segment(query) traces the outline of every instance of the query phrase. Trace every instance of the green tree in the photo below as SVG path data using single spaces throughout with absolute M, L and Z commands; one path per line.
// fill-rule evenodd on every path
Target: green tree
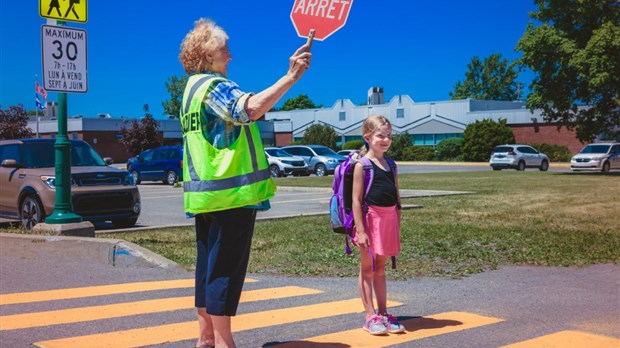
M 463 99 L 470 98 L 484 100 L 499 100 L 510 101 L 518 99 L 518 84 L 516 80 L 518 73 L 515 62 L 509 64 L 508 60 L 501 58 L 501 54 L 497 53 L 486 58 L 482 61 L 475 55 L 467 66 L 468 70 L 465 74 L 465 80 L 457 82 L 454 88 L 454 92 L 450 92 L 451 99 Z
M 180 118 L 180 111 L 184 92 L 189 76 L 185 75 L 180 78 L 174 75 L 173 75 L 165 82 L 166 88 L 170 94 L 171 98 L 161 103 L 164 109 L 164 114 L 173 116 L 176 118 Z
M 336 142 L 338 137 L 336 132 L 331 126 L 327 125 L 318 124 L 314 124 L 306 129 L 304 137 L 302 141 L 303 144 L 310 144 L 323 145 L 331 148 L 332 149 L 337 149 Z
M 134 120 L 131 121 L 131 126 L 127 128 L 128 120 L 125 119 L 121 125 L 120 131 L 122 138 L 118 140 L 132 156 L 138 155 L 145 150 L 162 145 L 161 144 L 161 138 L 158 131 L 160 124 L 149 112 L 149 107 L 146 103 L 143 108 L 145 115 L 140 121 Z
M 288 111 L 300 109 L 311 109 L 323 107 L 320 105 L 315 105 L 312 101 L 306 94 L 301 94 L 294 98 L 287 99 L 279 110 L 280 111 Z
M 452 138 L 448 138 L 441 141 L 436 145 L 435 151 L 435 155 L 438 160 L 448 161 L 452 161 L 460 159 L 462 153 L 461 150 L 463 139 L 456 137 Z
M 512 130 L 507 124 L 506 119 L 501 119 L 497 122 L 491 119 L 486 119 L 469 124 L 464 131 L 464 138 L 461 149 L 466 161 L 484 161 L 488 160 L 491 152 L 496 145 L 503 144 L 514 143 L 515 139 Z
M 414 146 L 408 133 L 409 132 L 404 132 L 397 135 L 392 134 L 393 138 L 392 143 L 386 155 L 387 156 L 395 160 L 405 160 L 405 150 L 407 147 Z
M 9 139 L 29 138 L 34 136 L 34 134 L 28 126 L 28 114 L 21 104 L 14 106 L 12 106 L 5 110 L 0 110 L 0 140 Z
M 541 109 L 545 121 L 558 123 L 558 127 L 564 126 L 571 130 L 576 130 L 578 138 L 583 141 L 591 141 L 600 133 L 618 136 L 620 132 L 616 127 L 620 124 L 620 56 L 620 2 L 613 0 L 573 0 L 557 1 L 535 0 L 538 10 L 529 15 L 541 25 L 528 24 L 526 31 L 518 42 L 516 49 L 522 52 L 521 64 L 534 72 L 535 76 L 530 86 L 531 91 L 526 102 L 529 109 Z

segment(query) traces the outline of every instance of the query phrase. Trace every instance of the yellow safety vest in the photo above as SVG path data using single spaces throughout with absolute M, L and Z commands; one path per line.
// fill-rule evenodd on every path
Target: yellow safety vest
M 257 204 L 273 197 L 277 188 L 268 170 L 268 163 L 261 140 L 258 126 L 255 122 L 237 126 L 241 128 L 238 138 L 227 148 L 219 149 L 213 146 L 206 138 L 207 131 L 203 103 L 205 97 L 218 82 L 225 81 L 224 78 L 212 75 L 198 74 L 189 78 L 184 94 L 180 118 L 183 131 L 184 147 L 183 158 L 184 200 L 185 212 L 194 214 L 232 209 Z

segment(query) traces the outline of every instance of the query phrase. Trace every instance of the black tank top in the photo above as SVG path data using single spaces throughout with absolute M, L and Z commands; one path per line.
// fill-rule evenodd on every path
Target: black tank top
M 373 182 L 367 197 L 366 201 L 368 205 L 382 206 L 385 207 L 392 206 L 397 204 L 397 195 L 394 174 L 391 170 L 385 171 L 379 167 L 372 161 L 374 175 Z

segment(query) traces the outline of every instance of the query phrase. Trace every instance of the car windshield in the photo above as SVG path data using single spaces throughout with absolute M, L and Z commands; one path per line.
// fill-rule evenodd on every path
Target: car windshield
M 267 149 L 266 151 L 270 156 L 277 157 L 291 157 L 294 156 L 284 150 L 280 149 Z
M 23 165 L 27 168 L 32 168 L 55 167 L 55 149 L 52 142 L 29 142 L 24 144 Z M 82 142 L 75 142 L 71 141 L 71 166 L 105 166 L 106 164 L 96 152 L 88 145 Z
M 311 148 L 316 152 L 317 155 L 324 156 L 332 156 L 336 155 L 339 156 L 338 154 L 329 148 L 327 147 L 315 147 Z
M 610 145 L 588 145 L 579 153 L 586 154 L 605 154 L 609 151 Z

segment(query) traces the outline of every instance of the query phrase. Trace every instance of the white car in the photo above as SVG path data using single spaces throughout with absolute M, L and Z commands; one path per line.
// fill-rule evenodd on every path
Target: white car
M 265 151 L 269 165 L 269 169 L 272 177 L 278 177 L 290 175 L 298 176 L 302 175 L 307 176 L 311 174 L 306 163 L 303 158 L 291 155 L 291 154 L 280 148 L 274 147 L 267 147 Z
M 620 169 L 620 143 L 613 143 L 595 143 L 586 145 L 579 153 L 572 157 L 571 162 L 571 171 L 593 171 L 608 172 L 615 169 Z
M 512 168 L 522 172 L 527 168 L 537 168 L 541 171 L 547 171 L 549 167 L 549 161 L 548 156 L 527 145 L 514 144 L 498 145 L 494 148 L 489 161 L 490 166 L 495 170 L 499 170 L 508 168 Z

